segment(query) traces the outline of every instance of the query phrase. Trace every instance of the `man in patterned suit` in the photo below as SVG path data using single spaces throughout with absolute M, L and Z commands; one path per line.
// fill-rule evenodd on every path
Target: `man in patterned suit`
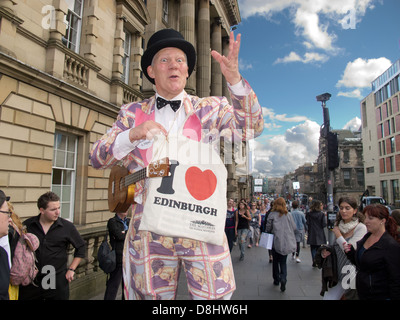
M 211 52 L 212 57 L 218 61 L 231 93 L 232 106 L 225 97 L 205 97 L 198 105 L 199 97 L 189 95 L 184 90 L 188 78 L 194 69 L 196 61 L 196 53 L 193 45 L 186 41 L 180 33 L 172 29 L 165 29 L 157 32 L 150 38 L 141 62 L 144 74 L 155 86 L 156 94 L 148 99 L 122 106 L 116 122 L 108 132 L 94 144 L 91 153 L 91 163 L 94 168 L 108 168 L 121 161 L 130 173 L 147 166 L 149 162 L 148 153 L 154 137 L 159 134 L 177 133 L 183 125 L 195 133 L 192 138 L 199 141 L 204 139 L 204 132 L 217 132 L 230 135 L 233 139 L 248 140 L 256 137 L 261 134 L 264 125 L 261 109 L 256 96 L 249 84 L 240 76 L 238 65 L 238 58 L 240 46 L 240 35 L 235 39 L 233 32 L 230 34 L 229 53 L 226 57 L 215 51 Z M 202 271 L 205 276 L 204 282 L 201 288 L 188 284 L 190 296 L 194 299 L 229 299 L 235 289 L 230 251 L 225 236 L 223 245 L 216 245 L 197 240 L 193 244 L 191 250 L 184 251 L 173 248 L 174 255 L 164 255 L 156 250 L 157 246 L 150 245 L 158 236 L 151 232 L 139 230 L 140 220 L 146 208 L 146 180 L 136 183 L 132 221 L 125 244 L 124 255 L 124 270 L 125 298 L 130 299 L 175 299 L 180 265 L 188 264 Z M 168 279 L 168 285 L 161 287 L 154 285 L 155 275 L 151 267 L 154 260 L 162 260 L 164 266 L 176 270 L 174 282 L 167 274 L 156 275 L 163 279 Z M 228 290 L 220 292 L 213 268 L 216 263 L 230 273 Z M 182 244 L 182 238 L 173 238 L 167 243 Z M 187 121 L 187 115 L 192 115 Z

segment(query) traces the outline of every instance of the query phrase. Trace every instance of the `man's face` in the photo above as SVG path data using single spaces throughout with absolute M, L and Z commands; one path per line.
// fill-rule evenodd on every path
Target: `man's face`
M 9 212 L 9 208 L 7 202 L 8 201 L 4 201 L 0 208 L 0 217 L 0 237 L 6 236 L 8 233 L 8 229 L 9 223 L 11 219 L 9 214 L 7 213 L 2 213 L 5 212 Z
M 46 209 L 42 208 L 40 208 L 40 212 L 41 212 L 43 218 L 48 222 L 55 222 L 58 218 L 60 214 L 60 203 L 59 201 L 55 201 L 53 202 L 49 202 Z
M 185 88 L 188 75 L 188 68 L 186 55 L 183 51 L 177 48 L 169 47 L 159 51 L 154 57 L 152 65 L 148 67 L 148 73 L 151 78 L 154 78 L 158 94 L 167 99 L 171 99 L 178 95 Z

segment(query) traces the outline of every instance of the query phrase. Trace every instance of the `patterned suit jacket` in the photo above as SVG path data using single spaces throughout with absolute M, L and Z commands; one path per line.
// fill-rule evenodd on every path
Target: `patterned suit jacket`
M 183 100 L 183 104 L 186 114 L 190 115 L 185 123 L 183 133 L 189 137 L 198 141 L 202 141 L 219 138 L 218 135 L 233 139 L 239 141 L 252 139 L 260 135 L 263 130 L 264 122 L 261 109 L 256 95 L 250 86 L 247 81 L 243 80 L 247 95 L 241 96 L 236 96 L 231 93 L 232 105 L 229 104 L 228 100 L 224 97 L 217 97 L 213 96 L 204 98 L 190 95 L 185 92 Z M 117 135 L 122 132 L 138 125 L 147 120 L 154 120 L 155 116 L 155 95 L 150 98 L 139 102 L 135 102 L 128 104 L 122 106 L 116 121 L 108 132 L 93 145 L 90 156 L 92 166 L 97 169 L 104 169 L 112 166 L 119 162 L 114 156 L 114 145 Z M 150 158 L 145 150 L 138 148 L 134 148 L 122 161 L 123 165 L 133 172 L 147 166 Z M 144 183 L 138 183 L 135 190 L 136 193 L 141 194 L 144 189 Z

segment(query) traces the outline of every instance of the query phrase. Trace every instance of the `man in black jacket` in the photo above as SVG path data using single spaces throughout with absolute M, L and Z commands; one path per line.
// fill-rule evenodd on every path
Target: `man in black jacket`
M 85 258 L 86 248 L 85 242 L 74 225 L 69 221 L 60 217 L 61 212 L 60 199 L 54 192 L 47 192 L 39 197 L 37 204 L 40 214 L 28 219 L 24 223 L 28 232 L 36 235 L 40 241 L 40 245 L 36 252 L 37 264 L 39 271 L 34 283 L 27 286 L 20 286 L 19 296 L 19 300 L 69 300 L 69 284 L 74 278 L 76 269 L 80 263 L 81 259 Z M 74 258 L 68 266 L 68 254 L 67 250 L 70 243 L 75 249 Z M 53 276 L 53 270 L 55 273 L 55 280 Z
M 130 218 L 127 218 L 127 212 L 122 213 L 116 213 L 115 216 L 108 221 L 107 226 L 109 234 L 110 242 L 112 248 L 116 253 L 116 266 L 115 270 L 110 273 L 110 276 L 107 282 L 107 286 L 104 298 L 104 300 L 115 300 L 119 287 L 122 283 L 122 299 L 124 299 L 123 286 L 122 260 L 124 243 L 125 239 L 129 226 Z

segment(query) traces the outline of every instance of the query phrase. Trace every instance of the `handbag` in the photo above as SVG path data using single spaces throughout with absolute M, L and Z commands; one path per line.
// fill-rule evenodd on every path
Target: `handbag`
M 99 267 L 107 274 L 108 274 L 114 271 L 116 267 L 116 251 L 111 249 L 108 243 L 108 232 L 105 237 L 98 250 L 97 257 L 99 263 Z
M 270 233 L 262 232 L 259 243 L 259 246 L 263 247 L 269 250 L 273 249 L 272 248 L 273 243 L 274 235 Z
M 164 236 L 189 238 L 217 245 L 223 245 L 227 205 L 226 204 L 226 192 L 227 170 L 219 155 L 212 144 L 206 143 L 186 137 L 181 128 L 176 135 L 159 136 L 153 142 L 153 154 L 160 158 L 168 157 L 170 161 L 170 176 L 148 179 L 148 190 L 139 230 L 147 230 Z

